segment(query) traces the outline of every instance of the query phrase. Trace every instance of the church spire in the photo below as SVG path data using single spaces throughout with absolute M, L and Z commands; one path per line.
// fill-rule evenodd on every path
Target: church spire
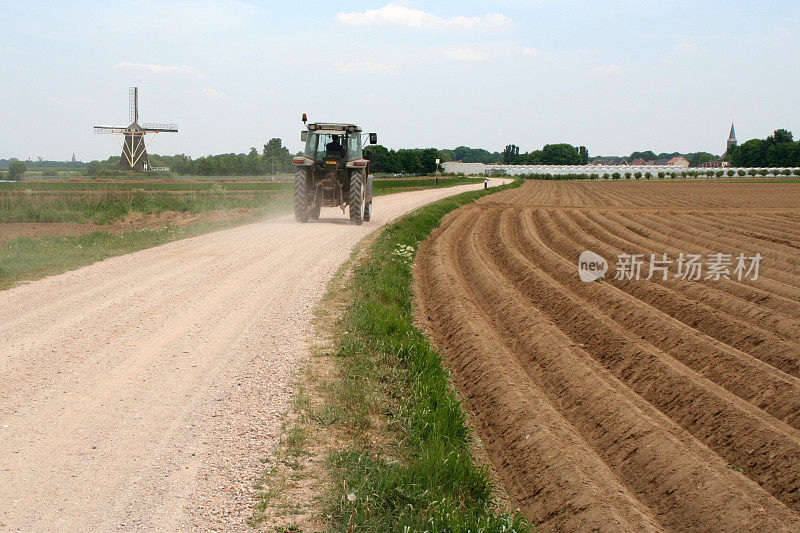
M 735 132 L 733 123 L 732 123 L 730 132 L 728 140 L 727 139 L 726 151 L 730 151 L 731 147 L 736 147 L 738 143 L 736 138 L 735 136 Z

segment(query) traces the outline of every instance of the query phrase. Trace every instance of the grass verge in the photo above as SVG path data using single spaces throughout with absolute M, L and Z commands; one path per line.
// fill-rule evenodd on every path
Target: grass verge
M 149 214 L 168 211 L 200 213 L 219 210 L 258 209 L 273 203 L 282 195 L 291 195 L 293 182 L 273 182 L 263 181 L 214 183 L 148 182 L 142 183 L 120 182 L 21 182 L 0 184 L 0 223 L 33 222 L 39 223 L 68 222 L 107 224 L 124 218 L 132 213 Z M 434 178 L 374 180 L 374 195 L 379 195 L 437 187 L 448 187 L 477 182 L 470 178 L 441 178 L 437 184 Z
M 156 229 L 145 228 L 119 233 L 101 231 L 75 236 L 58 236 L 14 239 L 4 246 L 0 244 L 0 290 L 8 289 L 22 281 L 33 280 L 79 268 L 110 257 L 121 255 L 164 244 L 173 241 L 252 222 L 256 219 L 287 212 L 291 209 L 291 197 L 279 196 L 272 204 L 254 211 L 252 215 L 221 221 L 196 223 L 180 227 L 167 226 Z
M 324 334 L 332 340 L 327 353 L 328 364 L 311 361 L 311 366 L 326 369 L 322 375 L 315 371 L 312 381 L 320 401 L 306 402 L 299 419 L 307 421 L 312 441 L 329 440 L 325 476 L 331 479 L 325 501 L 324 519 L 333 531 L 526 531 L 530 529 L 521 516 L 501 503 L 487 467 L 477 465 L 473 454 L 476 444 L 467 426 L 465 415 L 439 354 L 413 324 L 412 263 L 417 246 L 437 226 L 446 213 L 498 189 L 461 194 L 426 206 L 388 226 L 369 244 L 366 253 L 356 251 L 350 263 L 332 283 L 322 307 L 337 301 L 341 314 L 338 320 L 322 316 L 330 331 Z M 346 281 L 340 280 L 348 270 L 352 273 Z
M 217 222 L 202 222 L 181 227 L 166 226 L 158 229 L 145 228 L 124 232 L 99 231 L 82 235 L 23 238 L 14 239 L 4 246 L 0 243 L 0 291 L 9 288 L 18 283 L 64 272 L 114 256 L 130 253 L 176 240 L 247 223 L 266 216 L 287 213 L 291 210 L 292 196 L 280 192 L 239 197 L 230 194 L 249 184 L 201 185 L 207 189 L 206 194 L 180 197 L 163 192 L 160 188 L 182 186 L 174 183 L 152 184 L 153 190 L 145 189 L 131 183 L 92 183 L 44 182 L 36 185 L 43 190 L 51 188 L 61 192 L 74 192 L 72 196 L 43 197 L 23 192 L 13 197 L 3 193 L 4 189 L 0 187 L 0 222 L 36 222 L 41 223 L 63 221 L 108 223 L 134 212 L 155 213 L 166 211 L 190 211 L 198 213 L 215 210 L 253 209 L 253 215 Z M 378 195 L 433 187 L 434 179 L 408 180 L 387 180 L 387 187 L 379 186 L 374 194 Z M 438 187 L 448 187 L 475 181 L 459 178 L 442 178 Z M 291 183 L 265 183 L 270 187 L 290 189 Z M 14 191 L 30 183 L 12 183 L 8 189 Z M 93 190 L 84 190 L 85 186 L 91 186 Z

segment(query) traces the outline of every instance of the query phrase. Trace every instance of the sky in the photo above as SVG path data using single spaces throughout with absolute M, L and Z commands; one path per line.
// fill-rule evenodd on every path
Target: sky
M 159 134 L 148 148 L 151 153 L 201 155 L 259 150 L 270 138 L 280 137 L 292 152 L 299 150 L 302 112 L 313 122 L 351 122 L 378 133 L 380 143 L 391 148 L 472 146 L 496 151 L 513 142 L 526 152 L 557 141 L 587 146 L 591 155 L 625 155 L 635 150 L 722 153 L 732 120 L 740 142 L 786 127 L 800 137 L 800 1 L 571 0 L 419 1 L 282 2 L 233 0 L 0 1 L 4 24 L 0 34 L 0 158 L 67 160 L 75 153 L 79 160 L 104 159 L 121 151 L 111 136 L 93 135 L 92 124 L 128 125 L 128 86 L 139 86 L 140 122 L 179 123 L 179 134 Z

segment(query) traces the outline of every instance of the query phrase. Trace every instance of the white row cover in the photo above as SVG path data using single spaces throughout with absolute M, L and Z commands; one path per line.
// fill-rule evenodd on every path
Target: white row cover
M 443 162 L 444 172 L 471 175 L 480 175 L 498 173 L 503 173 L 511 176 L 523 174 L 549 174 L 554 175 L 577 174 L 596 174 L 600 177 L 608 177 L 617 172 L 623 177 L 628 173 L 633 174 L 639 172 L 643 175 L 648 172 L 655 178 L 660 171 L 669 174 L 675 173 L 680 175 L 698 172 L 702 176 L 708 171 L 716 172 L 721 171 L 726 177 L 731 170 L 736 176 L 740 170 L 751 176 L 753 172 L 767 171 L 767 175 L 774 176 L 784 175 L 784 171 L 788 170 L 794 172 L 797 168 L 754 168 L 718 167 L 700 167 L 688 168 L 673 166 L 629 166 L 621 165 L 617 166 L 601 165 L 488 165 L 480 163 Z

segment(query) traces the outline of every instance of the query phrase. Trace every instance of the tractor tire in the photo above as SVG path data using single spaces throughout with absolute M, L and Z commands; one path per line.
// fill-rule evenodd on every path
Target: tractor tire
M 308 221 L 309 217 L 309 212 L 308 207 L 309 203 L 308 198 L 308 170 L 302 167 L 297 169 L 294 184 L 294 212 L 296 221 L 304 223 Z
M 315 205 L 310 211 L 309 215 L 312 220 L 319 220 L 322 204 L 322 191 L 320 188 L 316 188 L 315 197 L 314 199 Z
M 350 178 L 349 197 L 349 210 L 350 220 L 357 225 L 361 225 L 364 219 L 366 196 L 365 186 L 366 176 L 364 170 L 354 170 L 351 174 Z
M 368 201 L 370 202 L 367 202 L 364 208 L 364 212 L 363 219 L 365 221 L 370 221 L 371 217 L 372 205 L 372 201 Z

